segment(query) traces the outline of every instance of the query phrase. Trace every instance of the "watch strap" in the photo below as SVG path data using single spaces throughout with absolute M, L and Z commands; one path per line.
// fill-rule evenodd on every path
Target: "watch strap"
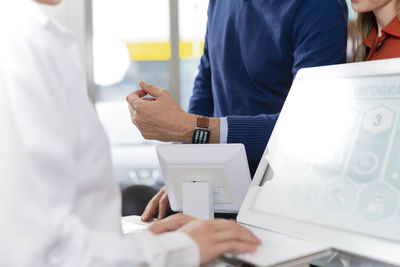
M 209 127 L 209 118 L 205 116 L 203 116 L 197 115 L 197 125 L 196 127 L 204 128 L 208 129 Z

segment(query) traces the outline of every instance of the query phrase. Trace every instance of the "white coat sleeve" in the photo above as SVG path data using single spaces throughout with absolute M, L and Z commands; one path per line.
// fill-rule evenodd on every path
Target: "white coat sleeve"
M 20 166 L 18 173 L 11 173 L 1 178 L 0 189 L 1 207 L 0 234 L 0 266 L 75 266 L 117 267 L 128 266 L 199 266 L 199 253 L 195 242 L 184 233 L 174 232 L 155 236 L 147 231 L 125 236 L 121 232 L 93 229 L 74 212 L 77 198 L 85 198 L 79 185 L 83 182 L 78 180 L 80 170 L 76 161 L 77 148 L 73 137 L 75 133 L 70 112 L 75 107 L 58 81 L 57 73 L 52 71 L 52 64 L 62 64 L 62 62 L 53 62 L 50 57 L 47 62 L 38 60 L 33 56 L 41 53 L 40 49 L 35 52 L 35 44 L 22 44 L 18 43 L 6 50 L 0 45 L 0 61 L 1 89 L 7 94 L 10 111 L 8 115 L 12 117 L 15 123 L 15 134 L 24 156 L 17 162 L 11 157 L 12 162 L 6 163 Z M 92 203 L 94 209 L 102 209 L 96 203 Z M 40 42 L 41 36 L 34 40 Z

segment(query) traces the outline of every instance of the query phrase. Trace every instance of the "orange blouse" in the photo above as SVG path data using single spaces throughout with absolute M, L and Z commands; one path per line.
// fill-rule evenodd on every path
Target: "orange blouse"
M 369 49 L 369 53 L 366 61 L 373 60 L 386 59 L 391 58 L 400 57 L 400 22 L 397 15 L 393 20 L 382 29 L 382 36 L 378 37 L 377 34 L 377 28 L 373 28 L 368 36 L 364 41 L 364 43 Z

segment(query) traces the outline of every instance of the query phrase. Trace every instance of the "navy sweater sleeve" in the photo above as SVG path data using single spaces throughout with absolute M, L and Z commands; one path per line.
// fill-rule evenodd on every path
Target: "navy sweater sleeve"
M 292 36 L 292 40 L 294 59 L 292 72 L 294 77 L 299 69 L 306 67 L 344 63 L 346 58 L 347 28 L 347 12 L 342 12 L 348 9 L 344 1 L 339 1 L 305 0 L 299 8 L 295 18 Z M 228 116 L 228 143 L 243 143 L 245 146 L 251 172 L 254 173 L 257 167 L 279 115 L 280 114 L 261 114 L 257 116 Z
M 344 63 L 346 59 L 347 33 L 347 4 L 343 1 L 326 1 L 304 0 L 297 13 L 295 18 L 292 36 L 294 49 L 293 78 L 297 72 L 301 68 Z

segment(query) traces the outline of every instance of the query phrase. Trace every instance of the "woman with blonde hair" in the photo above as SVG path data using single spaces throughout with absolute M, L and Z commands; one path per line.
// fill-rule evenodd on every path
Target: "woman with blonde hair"
M 359 43 L 354 57 L 354 61 L 365 61 L 400 57 L 400 0 L 351 0 L 352 7 L 358 14 L 356 22 L 356 32 Z

